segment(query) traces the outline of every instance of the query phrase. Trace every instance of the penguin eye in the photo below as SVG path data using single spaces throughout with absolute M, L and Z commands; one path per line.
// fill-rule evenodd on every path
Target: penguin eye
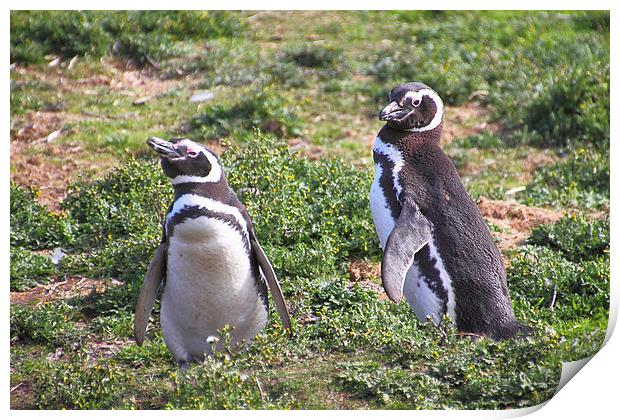
M 188 154 L 188 156 L 192 157 L 196 157 L 198 153 L 195 151 L 189 151 Z
M 417 98 L 412 101 L 412 105 L 415 107 L 419 107 L 421 103 L 421 99 Z

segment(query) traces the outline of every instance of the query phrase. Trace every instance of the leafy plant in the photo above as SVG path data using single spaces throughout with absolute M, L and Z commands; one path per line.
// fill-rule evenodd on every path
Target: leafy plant
M 432 377 L 398 368 L 387 368 L 375 362 L 363 363 L 350 362 L 339 364 L 344 371 L 336 377 L 336 381 L 357 398 L 376 398 L 387 404 L 394 399 L 400 401 L 400 408 L 424 408 L 426 400 L 423 395 L 432 393 L 432 390 L 440 391 L 442 387 L 440 381 Z
M 11 307 L 10 326 L 11 339 L 27 343 L 40 343 L 55 348 L 59 346 L 64 346 L 70 349 L 79 343 L 83 333 L 75 327 L 72 321 L 76 319 L 77 315 L 75 308 L 61 301 L 62 302 L 46 303 L 35 308 L 17 305 Z
M 243 33 L 246 27 L 237 14 L 224 11 L 11 11 L 11 61 L 17 61 L 21 63 L 40 63 L 46 54 L 57 54 L 64 59 L 87 54 L 98 57 L 111 52 L 132 59 L 136 64 L 143 65 L 150 59 L 160 59 L 169 57 L 176 52 L 175 43 L 179 41 L 235 36 Z
M 314 45 L 306 43 L 291 45 L 284 50 L 282 56 L 282 60 L 287 61 L 291 61 L 300 66 L 314 68 L 332 68 L 337 66 L 342 60 L 342 51 L 333 47 L 318 45 Z
M 130 234 L 145 234 L 152 238 L 158 238 L 161 233 L 161 222 L 164 211 L 172 198 L 172 188 L 158 166 L 133 160 L 102 178 L 91 183 L 75 183 L 69 186 L 67 197 L 62 203 L 62 207 L 77 226 L 75 233 L 78 243 L 81 247 L 96 245 L 101 245 L 107 241 L 124 238 Z
M 552 165 L 543 167 L 535 173 L 533 181 L 527 187 L 522 197 L 523 202 L 530 205 L 571 205 L 576 207 L 595 208 L 608 205 L 610 189 L 610 160 L 608 152 L 599 152 L 594 149 L 579 148 L 571 151 L 567 158 Z
M 41 255 L 20 247 L 11 247 L 10 252 L 10 289 L 13 291 L 21 291 L 39 284 L 47 283 L 50 277 L 55 271 L 54 265 L 49 257 L 45 255 Z
M 610 233 L 610 225 L 608 219 L 589 219 L 582 215 L 573 214 L 565 216 L 557 222 L 552 224 L 544 224 L 536 227 L 532 232 L 528 242 L 534 245 L 538 245 L 545 246 L 562 253 L 564 257 L 572 261 L 577 262 L 584 260 L 591 260 L 604 255 L 609 255 Z
M 301 121 L 292 109 L 292 105 L 282 96 L 271 91 L 261 90 L 254 91 L 237 102 L 231 105 L 216 104 L 208 107 L 202 115 L 194 117 L 192 121 L 192 127 L 197 130 L 205 137 L 221 137 L 242 131 L 257 128 L 280 136 L 291 137 L 298 135 L 301 127 Z
M 203 363 L 192 367 L 176 376 L 176 391 L 171 400 L 166 405 L 166 409 L 201 409 L 268 408 L 269 404 L 264 398 L 260 384 L 257 378 L 251 374 L 241 373 L 235 365 L 230 351 L 229 344 L 225 343 L 221 351 L 215 351 L 205 359 Z M 225 330 L 221 335 L 221 339 L 225 341 L 228 336 Z
M 105 363 L 99 363 L 89 367 L 84 360 L 67 362 L 62 361 L 55 363 L 48 362 L 46 367 L 35 374 L 36 378 L 34 389 L 37 396 L 37 407 L 41 409 L 57 408 L 68 409 L 102 409 L 114 407 L 130 376 L 129 372 L 121 372 Z
M 526 307 L 541 309 L 550 308 L 562 319 L 588 318 L 607 311 L 609 303 L 609 258 L 601 257 L 579 264 L 567 260 L 559 254 L 547 248 L 534 246 L 523 247 L 520 254 L 512 260 L 508 270 L 509 288 L 514 297 Z
M 459 146 L 466 148 L 493 149 L 496 148 L 500 148 L 505 145 L 503 139 L 497 136 L 497 135 L 485 132 L 485 133 L 473 135 L 466 137 L 462 139 L 458 140 Z
M 10 187 L 10 240 L 11 246 L 22 246 L 34 250 L 51 248 L 55 246 L 72 244 L 74 239 L 74 228 L 70 221 L 61 215 L 50 212 L 45 206 L 37 202 L 38 191 L 32 187 L 25 188 L 11 182 Z
M 109 36 L 100 25 L 94 24 L 93 20 L 95 16 L 92 12 L 70 11 L 12 11 L 10 20 L 11 40 L 11 60 L 26 63 L 34 63 L 41 62 L 46 54 L 57 54 L 65 58 L 69 58 L 73 56 L 89 54 L 99 56 L 103 54 L 110 42 Z

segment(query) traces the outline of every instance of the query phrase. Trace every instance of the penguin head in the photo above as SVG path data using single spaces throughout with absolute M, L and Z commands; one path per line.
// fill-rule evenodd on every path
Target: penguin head
M 215 154 L 204 146 L 188 139 L 182 138 L 173 138 L 169 141 L 164 140 L 156 137 L 151 137 L 147 140 L 147 144 L 157 152 L 161 158 L 161 164 L 164 174 L 171 179 L 172 184 L 195 182 L 201 183 L 206 182 L 218 182 L 222 177 L 222 171 L 219 160 Z
M 390 103 L 379 113 L 379 119 L 386 122 L 392 128 L 403 131 L 412 131 L 416 132 L 432 130 L 441 124 L 443 114 L 443 102 L 437 93 L 425 84 L 418 82 L 412 82 L 396 86 L 390 93 L 389 98 Z

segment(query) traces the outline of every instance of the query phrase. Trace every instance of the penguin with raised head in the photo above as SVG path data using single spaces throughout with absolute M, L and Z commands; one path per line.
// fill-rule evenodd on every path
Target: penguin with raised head
M 459 331 L 505 340 L 528 329 L 516 322 L 507 287 L 505 272 L 499 251 L 477 207 L 466 191 L 452 162 L 439 146 L 444 106 L 441 98 L 434 90 L 422 83 L 414 82 L 397 86 L 389 93 L 389 104 L 380 112 L 379 119 L 386 122 L 376 138 L 373 151 L 376 173 L 370 192 L 370 205 L 381 247 L 384 251 L 381 264 L 382 283 L 388 297 L 398 303 L 404 295 L 417 317 L 423 321 L 430 318 L 437 325 L 445 313 L 455 322 Z
M 146 143 L 160 155 L 163 172 L 170 180 L 174 188 L 174 199 L 166 216 L 162 240 L 147 271 L 136 305 L 134 331 L 138 345 L 143 343 L 149 318 L 159 290 L 163 289 L 161 296 L 161 323 L 164 341 L 181 368 L 186 368 L 190 362 L 202 360 L 212 349 L 211 337 L 217 337 L 218 331 L 227 325 L 231 327 L 231 345 L 237 348 L 250 341 L 266 325 L 268 317 L 267 283 L 285 329 L 291 330 L 289 313 L 272 266 L 258 243 L 251 220 L 246 209 L 229 186 L 218 157 L 204 146 L 187 139 L 176 138 L 168 141 L 151 136 Z

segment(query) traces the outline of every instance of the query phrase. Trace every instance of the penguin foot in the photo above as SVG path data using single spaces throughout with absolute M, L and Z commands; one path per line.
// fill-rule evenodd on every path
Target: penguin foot
M 191 363 L 187 360 L 178 360 L 177 363 L 179 367 L 179 370 L 183 372 L 184 371 L 185 371 L 189 368 L 190 364 Z

